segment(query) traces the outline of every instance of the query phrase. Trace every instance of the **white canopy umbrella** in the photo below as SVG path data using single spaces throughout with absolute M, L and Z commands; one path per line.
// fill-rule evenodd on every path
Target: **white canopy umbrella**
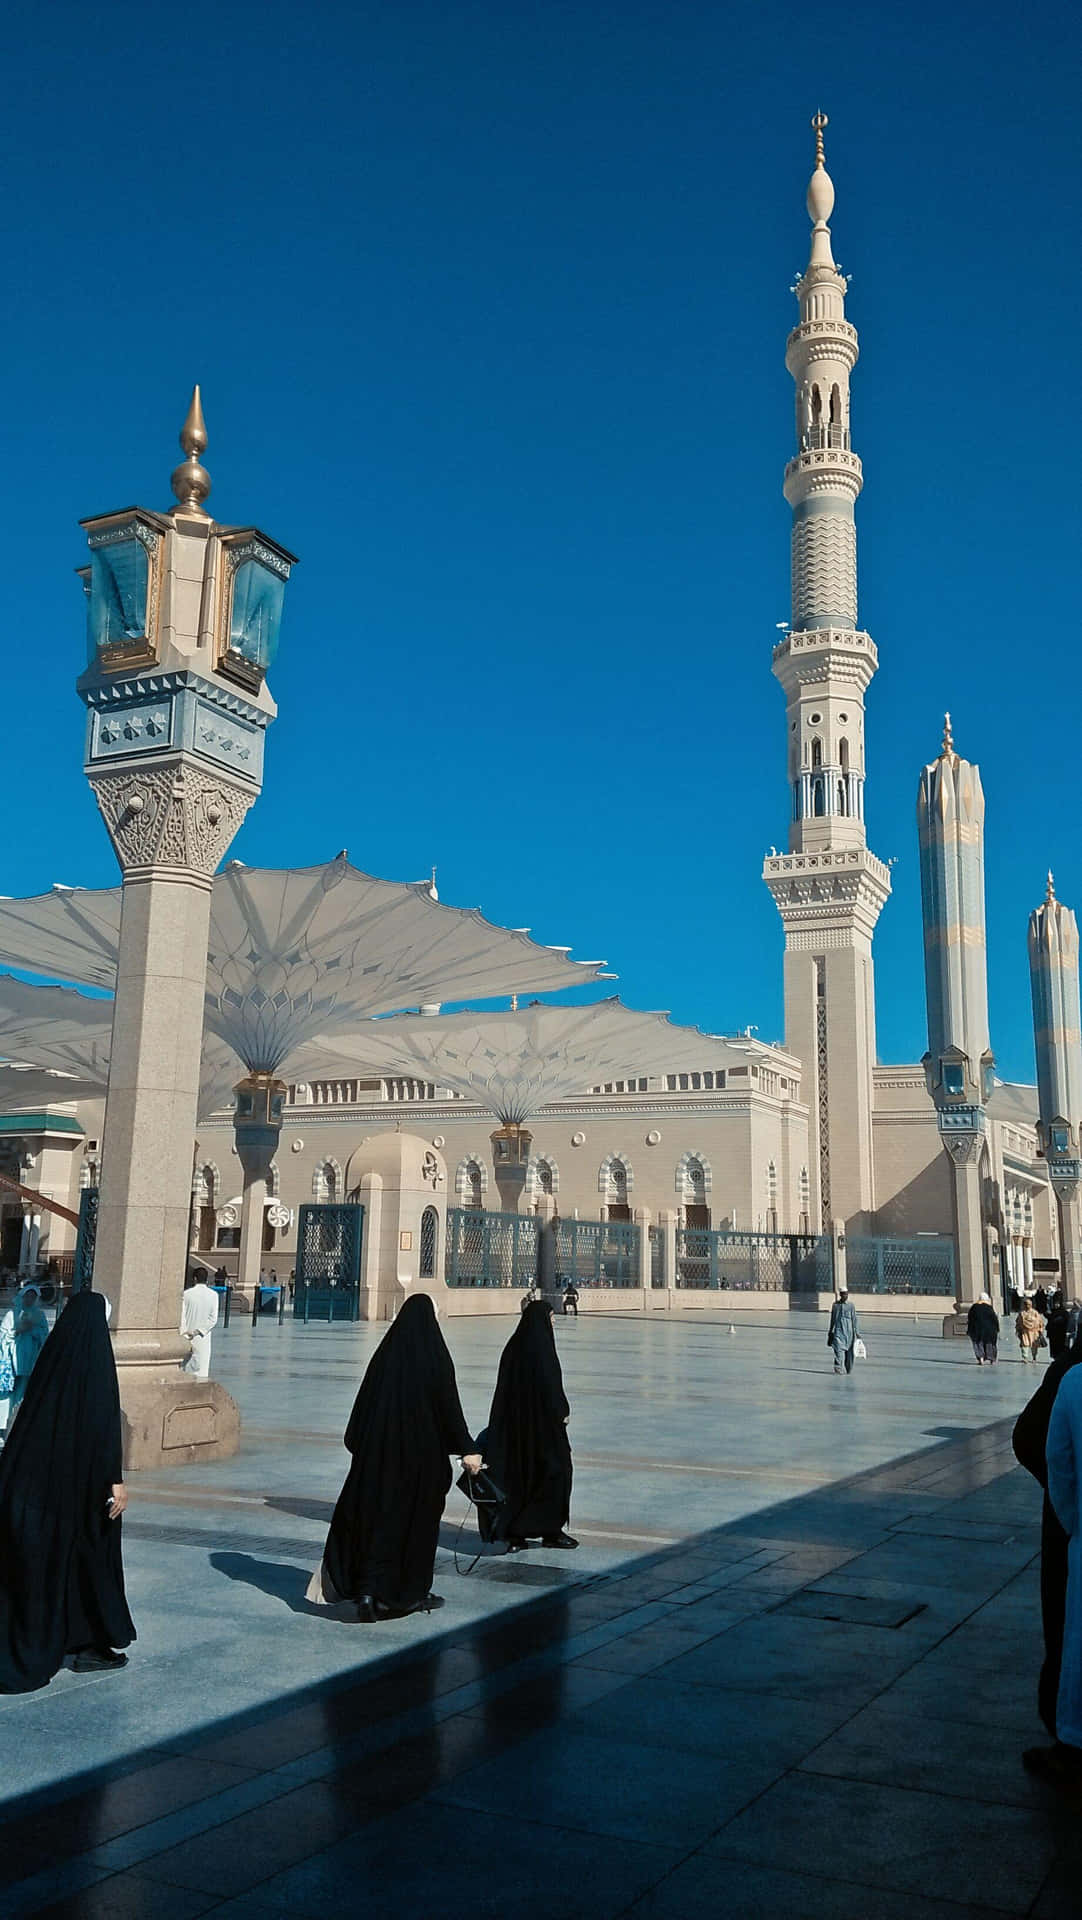
M 600 1081 L 725 1065 L 731 1054 L 731 1043 L 693 1027 L 676 1026 L 665 1013 L 633 1011 L 614 997 L 585 1005 L 565 1006 L 537 1003 L 512 1011 L 454 1013 L 432 1017 L 396 1016 L 310 1044 L 305 1053 L 316 1058 L 324 1044 L 329 1056 L 377 1071 L 413 1073 L 472 1099 L 507 1126 L 521 1126 L 545 1104 L 586 1090 Z
M 567 949 L 540 945 L 524 930 L 500 929 L 479 912 L 441 904 L 430 882 L 403 884 L 377 879 L 354 868 L 344 854 L 325 865 L 302 869 L 249 868 L 232 861 L 213 880 L 205 1024 L 236 1056 L 248 1072 L 278 1073 L 298 1047 L 310 1039 L 334 1037 L 373 1016 L 435 1004 L 569 989 L 596 978 L 604 962 L 572 962 Z M 0 899 L 0 964 L 76 984 L 112 988 L 115 983 L 121 891 L 58 887 L 33 899 Z

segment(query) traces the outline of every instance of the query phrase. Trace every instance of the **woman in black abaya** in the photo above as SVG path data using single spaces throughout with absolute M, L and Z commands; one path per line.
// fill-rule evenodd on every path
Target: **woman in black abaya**
M 481 1439 L 491 1478 L 504 1491 L 505 1499 L 490 1521 L 486 1509 L 478 1508 L 484 1538 L 506 1540 L 511 1550 L 520 1549 L 532 1538 L 540 1536 L 543 1547 L 571 1549 L 579 1543 L 567 1533 L 572 1482 L 572 1460 L 566 1425 L 570 1412 L 555 1346 L 551 1300 L 534 1301 L 523 1310 L 519 1324 L 502 1352 L 488 1427 Z
M 116 1369 L 108 1333 L 105 1296 L 85 1291 L 74 1296 L 43 1346 L 0 1459 L 0 1691 L 24 1693 L 46 1685 L 70 1654 L 77 1672 L 125 1666 L 127 1656 L 115 1651 L 136 1639 L 124 1592 L 120 1517 L 128 1502 L 122 1479 L 121 1417 Z
M 359 1619 L 369 1621 L 432 1609 L 443 1601 L 431 1592 L 439 1525 L 452 1476 L 448 1457 L 455 1453 L 473 1473 L 482 1467 L 460 1406 L 452 1360 L 438 1327 L 431 1297 L 420 1293 L 407 1299 L 370 1361 L 345 1432 L 345 1445 L 354 1458 L 332 1519 L 322 1564 L 309 1585 L 308 1600 L 330 1606 L 343 1599 L 357 1602 Z

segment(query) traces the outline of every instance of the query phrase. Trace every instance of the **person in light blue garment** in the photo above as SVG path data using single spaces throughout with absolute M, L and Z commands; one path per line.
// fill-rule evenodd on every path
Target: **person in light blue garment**
M 1041 1771 L 1063 1783 L 1082 1781 L 1082 1367 L 1075 1367 L 1062 1378 L 1050 1415 L 1046 1451 L 1048 1494 L 1053 1510 L 1068 1537 L 1068 1567 L 1065 1626 L 1056 1713 L 1056 1746 L 1047 1752 Z
M 859 1336 L 859 1323 L 855 1308 L 851 1302 L 847 1290 L 842 1289 L 832 1306 L 827 1339 L 827 1345 L 833 1350 L 835 1374 L 851 1374 L 854 1363 L 856 1342 Z
M 12 1416 L 21 1403 L 30 1376 L 49 1334 L 49 1322 L 40 1301 L 40 1289 L 31 1282 L 22 1288 L 14 1303 L 15 1384 L 11 1399 Z

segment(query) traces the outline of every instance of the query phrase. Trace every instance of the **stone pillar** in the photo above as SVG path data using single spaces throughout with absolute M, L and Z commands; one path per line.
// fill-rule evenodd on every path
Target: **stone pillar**
M 642 1306 L 644 1311 L 650 1311 L 652 1304 L 652 1286 L 651 1249 L 649 1231 L 652 1216 L 649 1207 L 638 1207 L 633 1210 L 633 1220 L 639 1232 L 638 1253 L 639 1283 L 642 1293 Z
M 1061 1269 L 1060 1282 L 1066 1301 L 1079 1301 L 1082 1297 L 1082 1249 L 1080 1245 L 1078 1203 L 1078 1182 L 1057 1178 L 1053 1169 L 1052 1181 L 1056 1201 L 1059 1231 Z
M 848 1289 L 845 1221 L 836 1218 L 831 1224 L 832 1254 L 832 1268 L 835 1293 Z
M 944 1317 L 944 1335 L 955 1334 L 970 1305 L 989 1287 L 985 1263 L 985 1240 L 982 1201 L 981 1159 L 984 1146 L 984 1125 L 968 1124 L 975 1117 L 961 1109 L 939 1113 L 939 1128 L 942 1142 L 951 1163 L 957 1261 L 955 1313 Z M 983 1111 L 977 1111 L 983 1124 Z
M 665 1301 L 667 1309 L 671 1310 L 679 1304 L 679 1294 L 676 1286 L 677 1270 L 676 1238 L 678 1221 L 678 1214 L 676 1210 L 663 1208 L 658 1211 L 658 1224 L 664 1239 L 664 1266 L 666 1282 Z

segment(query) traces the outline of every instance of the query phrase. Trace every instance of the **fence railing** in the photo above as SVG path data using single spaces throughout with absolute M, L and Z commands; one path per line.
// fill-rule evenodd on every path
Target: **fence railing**
M 676 1287 L 686 1289 L 711 1289 L 761 1292 L 830 1290 L 831 1283 L 831 1252 L 829 1238 L 682 1227 L 676 1233 Z
M 539 1220 L 534 1216 L 449 1207 L 447 1217 L 446 1284 L 451 1287 L 506 1287 L 527 1291 L 535 1282 Z M 572 1281 L 579 1288 L 635 1288 L 640 1285 L 639 1264 L 640 1228 L 633 1223 L 578 1220 L 573 1218 L 556 1221 L 556 1262 L 559 1285 Z
M 956 1290 L 955 1246 L 951 1237 L 930 1235 L 901 1238 L 848 1236 L 846 1243 L 847 1282 L 850 1292 L 895 1295 L 921 1294 L 954 1297 Z

